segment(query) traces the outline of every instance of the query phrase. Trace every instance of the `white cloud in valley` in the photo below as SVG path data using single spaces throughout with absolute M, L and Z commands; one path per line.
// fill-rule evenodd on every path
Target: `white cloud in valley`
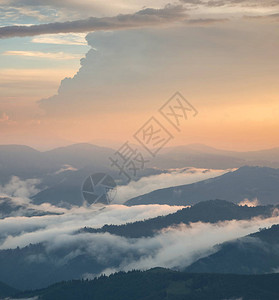
M 127 185 L 117 187 L 117 192 L 116 196 L 113 201 L 113 203 L 123 203 L 128 200 L 135 197 L 149 193 L 153 191 L 165 188 L 172 187 L 189 184 L 212 178 L 223 175 L 228 172 L 233 171 L 231 169 L 225 170 L 201 169 L 193 168 L 186 168 L 180 169 L 167 170 L 158 175 L 154 175 L 140 178 L 138 181 L 132 181 Z

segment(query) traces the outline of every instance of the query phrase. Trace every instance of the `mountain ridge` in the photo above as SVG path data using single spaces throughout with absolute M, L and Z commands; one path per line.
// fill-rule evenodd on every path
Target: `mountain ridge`
M 165 216 L 161 216 L 147 220 L 134 222 L 121 225 L 105 225 L 101 228 L 90 228 L 86 227 L 80 230 L 79 233 L 85 232 L 86 233 L 108 233 L 125 237 L 130 238 L 149 237 L 154 235 L 164 228 L 175 226 L 182 224 L 188 224 L 197 222 L 212 223 L 216 223 L 221 221 L 240 220 L 248 220 L 256 217 L 260 217 L 264 218 L 271 217 L 276 206 L 259 206 L 255 207 L 239 206 L 233 203 L 223 200 L 213 200 L 203 201 L 194 205 L 194 206 L 182 209 L 174 213 Z
M 192 273 L 206 273 L 255 274 L 260 274 L 276 272 L 279 270 L 279 225 L 277 224 L 269 228 L 264 228 L 257 232 L 244 237 L 215 246 L 219 249 L 215 253 L 198 260 L 186 268 L 185 271 Z
M 196 274 L 183 273 L 161 268 L 156 268 L 145 271 L 139 271 L 121 272 L 108 276 L 104 276 L 91 280 L 61 282 L 44 289 L 20 293 L 14 299 L 39 296 L 43 300 L 59 300 L 63 299 L 72 300 L 98 300 L 102 299 L 111 300 L 182 300 L 186 299 L 191 300 L 222 300 L 226 299 L 265 300 L 273 300 L 278 296 L 279 290 L 279 274 L 253 275 Z
M 279 180 L 279 169 L 264 167 L 256 167 L 244 166 L 235 171 L 229 172 L 220 176 L 191 184 L 184 185 L 156 190 L 150 193 L 139 196 L 128 200 L 125 204 L 129 206 L 134 205 L 158 204 L 177 205 L 190 205 L 210 199 L 225 199 L 231 202 L 238 203 L 246 199 L 253 200 L 257 198 L 260 204 L 264 205 L 275 204 L 279 203 L 279 188 L 278 184 Z

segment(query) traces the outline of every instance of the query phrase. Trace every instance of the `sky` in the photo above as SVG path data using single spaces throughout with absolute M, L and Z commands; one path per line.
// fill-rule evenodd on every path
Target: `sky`
M 279 39 L 278 25 L 279 19 L 279 0 L 222 0 L 140 1 L 60 0 L 0 0 L 0 144 L 24 144 L 43 149 L 80 142 L 87 142 L 111 146 L 133 139 L 134 134 L 152 117 L 157 118 L 173 137 L 168 146 L 196 143 L 203 143 L 214 147 L 242 151 L 279 147 L 279 83 L 279 57 L 278 53 Z M 180 118 L 179 130 L 160 113 L 160 109 L 178 90 L 188 102 L 187 119 Z

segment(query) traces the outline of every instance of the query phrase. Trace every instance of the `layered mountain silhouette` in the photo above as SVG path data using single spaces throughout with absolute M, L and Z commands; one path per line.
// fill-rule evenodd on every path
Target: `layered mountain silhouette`
M 229 169 L 227 168 L 238 168 L 242 166 L 255 166 L 279 168 L 279 148 L 268 149 L 266 150 L 241 152 L 222 150 L 211 147 L 201 144 L 190 144 L 188 145 L 180 146 L 163 149 L 156 157 L 153 162 L 155 166 L 162 168 L 179 168 L 182 166 L 192 166 L 198 168 Z
M 12 176 L 16 176 L 23 180 L 34 178 L 38 179 L 42 182 L 37 186 L 41 191 L 32 198 L 34 203 L 39 204 L 47 202 L 56 205 L 68 207 L 72 205 L 83 205 L 83 199 L 80 190 L 85 179 L 92 174 L 101 172 L 110 174 L 119 184 L 124 183 L 125 178 L 121 177 L 118 169 L 111 167 L 111 163 L 109 159 L 116 151 L 110 148 L 96 146 L 91 144 L 82 143 L 54 149 L 49 151 L 41 152 L 26 146 L 14 145 L 0 145 L 0 185 L 4 185 L 8 183 Z M 147 168 L 137 173 L 138 177 L 159 174 L 165 171 L 155 168 Z
M 55 172 L 59 170 L 65 165 L 70 165 L 77 169 L 81 169 L 87 166 L 101 166 L 106 167 L 108 164 L 108 157 L 115 153 L 115 149 L 83 143 L 58 148 L 48 151 L 41 152 L 27 146 L 19 145 L 0 145 L 0 164 L 1 168 L 0 177 L 2 183 L 9 180 L 10 176 L 17 176 L 23 179 L 35 177 L 40 177 L 44 174 Z M 163 149 L 161 154 L 156 157 L 149 166 L 163 169 L 168 168 L 174 168 L 189 167 L 221 169 L 234 168 L 245 166 L 279 167 L 279 148 L 259 151 L 241 152 L 219 150 L 205 145 L 194 144 L 178 147 Z
M 41 192 L 33 197 L 33 201 L 38 204 L 48 202 L 57 205 L 81 205 L 83 201 L 80 190 L 83 182 L 88 176 L 94 173 L 99 172 L 109 173 L 120 184 L 124 183 L 123 179 L 116 168 L 111 168 L 109 157 L 115 153 L 114 149 L 83 143 L 57 148 L 49 151 L 41 152 L 26 146 L 16 145 L 0 145 L 0 179 L 1 185 L 8 183 L 12 176 L 16 176 L 23 180 L 31 178 L 36 178 L 41 180 L 39 187 Z M 216 149 L 202 145 L 190 145 L 179 147 L 163 149 L 161 154 L 152 159 L 145 169 L 137 174 L 140 177 L 163 173 L 166 168 L 194 167 L 219 169 L 230 168 L 237 168 L 245 166 L 279 167 L 279 148 L 261 151 L 249 152 L 241 152 L 225 151 Z M 168 201 L 172 203 L 172 199 L 185 205 L 185 201 L 164 192 L 168 199 L 167 201 L 161 194 L 159 199 L 154 199 L 149 203 L 164 203 Z M 231 196 L 231 198 L 224 197 L 221 191 L 218 195 L 210 194 L 208 198 L 200 197 L 194 189 L 194 193 L 198 199 L 205 200 L 218 198 L 233 201 L 238 200 L 238 197 Z M 190 198 L 185 200 L 189 204 L 195 203 L 194 197 L 191 192 L 187 197 L 191 196 L 193 203 Z M 249 196 L 256 194 L 248 192 L 243 194 Z M 267 200 L 263 204 L 276 202 Z M 264 183 L 265 179 L 258 179 Z M 129 205 L 135 202 L 131 201 Z M 231 184 L 234 185 L 233 190 L 236 183 Z M 180 190 L 177 190 L 179 195 Z

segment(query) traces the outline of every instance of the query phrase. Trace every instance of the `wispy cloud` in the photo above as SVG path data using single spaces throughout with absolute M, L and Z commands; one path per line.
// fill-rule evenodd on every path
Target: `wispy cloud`
M 54 44 L 65 45 L 88 45 L 85 38 L 86 34 L 87 33 L 80 33 L 78 34 L 53 34 L 35 37 L 32 40 L 33 43 Z
M 6 51 L 2 54 L 4 55 L 11 56 L 20 56 L 38 58 L 49 59 L 62 60 L 79 59 L 83 56 L 82 55 L 78 54 L 71 54 L 62 52 L 58 52 L 54 53 L 55 52 L 50 52 L 30 51 Z
M 128 185 L 124 186 L 119 186 L 117 189 L 117 194 L 114 200 L 115 203 L 122 203 L 130 199 L 159 189 L 177 186 L 189 184 L 216 177 L 224 174 L 231 171 L 230 169 L 226 170 L 211 170 L 191 168 L 187 168 L 183 169 L 179 169 L 167 170 L 166 173 L 144 177 L 137 181 L 131 181 Z
M 197 26 L 208 26 L 217 24 L 222 23 L 228 22 L 229 20 L 230 19 L 222 18 L 201 18 L 197 19 L 191 19 L 186 21 L 187 24 Z
M 44 13 L 41 12 L 38 8 L 22 6 L 21 7 L 11 6 L 7 3 L 2 4 L 0 1 L 1 8 L 0 6 L 0 15 L 1 15 L 0 19 L 8 21 L 18 21 L 23 17 L 27 17 L 35 19 L 39 21 L 44 22 L 49 18 L 48 14 Z
M 10 196 L 17 197 L 27 198 L 32 196 L 39 192 L 38 188 L 37 190 L 37 186 L 40 182 L 40 180 L 38 179 L 28 179 L 24 181 L 19 178 L 15 176 L 13 176 L 10 181 L 10 182 L 3 186 L 0 185 L 0 192 L 1 194 Z
M 73 33 L 94 31 L 101 30 L 111 30 L 133 28 L 148 26 L 153 26 L 170 23 L 183 20 L 185 17 L 185 10 L 182 5 L 168 5 L 161 9 L 157 9 L 147 8 L 139 11 L 133 14 L 122 14 L 112 17 L 104 17 L 100 18 L 92 17 L 87 19 L 61 23 L 60 22 L 29 26 L 8 26 L 0 28 L 0 38 L 2 38 L 32 36 L 44 34 L 65 33 Z
M 128 207 L 121 205 L 111 205 L 105 208 L 96 207 L 92 206 L 87 208 L 85 207 L 74 207 L 69 210 L 52 206 L 47 203 L 40 205 L 33 205 L 25 199 L 17 198 L 12 198 L 12 201 L 17 204 L 26 204 L 30 208 L 43 211 L 47 211 L 59 213 L 63 213 L 63 215 L 57 215 L 26 218 L 27 217 L 10 217 L 0 220 L 0 249 L 14 248 L 18 246 L 23 247 L 31 243 L 38 243 L 58 238 L 60 236 L 70 235 L 74 232 L 85 226 L 90 227 L 100 227 L 106 224 L 116 224 L 118 225 L 169 214 L 173 213 L 182 208 L 182 207 L 163 205 L 153 205 Z
M 36 82 L 37 85 L 39 81 L 48 83 L 53 82 L 59 82 L 65 73 L 73 76 L 76 70 L 67 68 L 62 69 L 30 69 L 32 68 L 26 69 L 5 69 L 0 69 L 0 83 L 6 85 L 4 86 L 9 86 L 10 83 L 15 83 L 15 85 L 18 85 L 20 81 L 27 85 L 27 82 Z M 38 87 L 41 88 L 41 86 Z
M 196 5 L 200 5 L 213 7 L 228 6 L 237 6 L 256 7 L 270 7 L 277 6 L 279 5 L 278 1 L 274 0 L 266 0 L 262 1 L 256 0 L 179 0 L 182 2 L 186 4 Z
M 30 101 L 35 101 L 43 95 L 47 96 L 51 93 L 55 93 L 60 82 L 65 76 L 73 76 L 76 71 L 76 67 L 79 63 L 78 59 L 72 60 L 70 66 L 63 66 L 55 68 L 39 68 L 35 69 L 31 68 L 14 69 L 10 68 L 11 69 L 6 68 L 0 69 L 0 101 L 4 101 L 8 98 L 11 99 L 11 97 L 17 101 L 22 103 L 25 98 L 30 104 Z M 3 109 L 10 118 L 10 122 L 16 120 L 11 120 L 11 111 L 3 108 Z M 6 56 L 2 56 L 2 59 L 13 58 Z M 56 60 L 56 62 L 64 63 L 64 60 Z M 42 63 L 44 61 L 48 62 L 50 60 L 45 60 L 41 59 Z M 22 116 L 22 107 L 20 107 L 21 113 Z M 13 105 L 13 113 L 15 108 Z M 27 120 L 31 120 L 29 116 Z M 28 109 L 30 113 L 30 107 Z
M 142 254 L 139 259 L 135 259 L 128 261 L 123 261 L 119 268 L 113 269 L 106 269 L 103 273 L 109 274 L 121 270 L 128 271 L 134 269 L 148 269 L 152 267 L 161 266 L 161 267 L 182 269 L 200 258 L 211 254 L 219 250 L 215 245 L 231 240 L 242 237 L 257 231 L 261 226 L 268 227 L 278 222 L 278 216 L 266 219 L 255 218 L 249 221 L 227 221 L 214 224 L 210 224 L 199 222 L 188 225 L 183 225 L 173 228 L 166 229 L 156 236 L 152 238 L 141 238 L 134 242 L 131 240 L 122 239 L 126 242 L 127 249 L 132 251 L 141 250 Z M 86 238 L 91 238 L 88 234 Z M 118 247 L 116 242 L 116 247 Z
M 265 20 L 277 22 L 279 21 L 279 13 L 274 13 L 276 14 L 259 15 L 249 16 L 245 16 L 245 19 L 256 20 L 261 20 L 265 21 Z
M 240 206 L 245 206 L 245 205 L 249 207 L 255 207 L 259 205 L 259 203 L 258 199 L 248 200 L 250 199 L 245 199 L 237 204 Z
M 52 0 L 1 0 L 0 3 L 1 7 L 14 8 L 28 8 L 31 10 L 46 12 L 50 13 L 52 10 L 56 17 L 64 19 L 69 16 L 69 12 L 72 17 L 79 16 L 88 16 L 94 12 L 94 16 L 112 16 L 117 14 L 121 12 L 124 13 L 131 13 L 141 9 L 142 7 L 146 7 L 151 6 L 155 8 L 159 8 L 171 2 L 167 0 L 135 0 L 131 1 L 119 0 L 110 1 L 98 0 L 85 0 L 81 1 L 77 0 L 62 0 L 58 1 Z

